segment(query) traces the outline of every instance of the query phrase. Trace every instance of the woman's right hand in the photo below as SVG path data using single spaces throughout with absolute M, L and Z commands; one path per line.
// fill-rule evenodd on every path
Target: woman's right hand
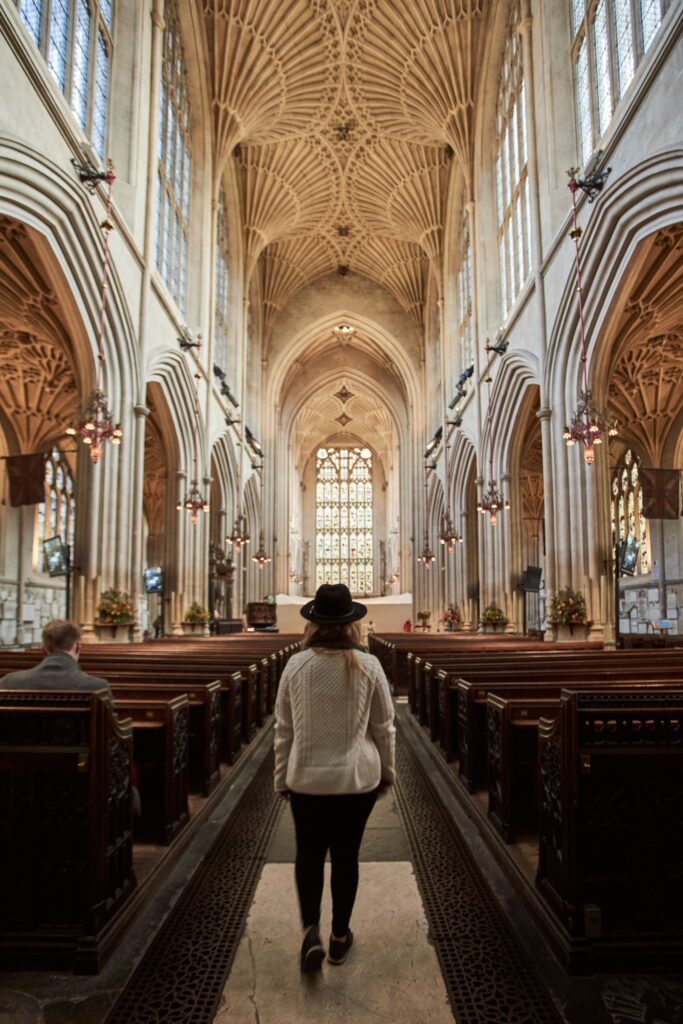
M 379 783 L 377 795 L 379 799 L 388 792 L 387 791 L 392 787 L 392 783 L 383 780 Z

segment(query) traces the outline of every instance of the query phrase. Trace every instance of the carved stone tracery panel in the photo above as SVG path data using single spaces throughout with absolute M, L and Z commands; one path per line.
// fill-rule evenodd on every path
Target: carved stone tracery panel
M 646 463 L 659 467 L 669 432 L 683 407 L 683 236 L 683 225 L 673 225 L 656 233 L 645 245 L 649 246 L 637 282 L 623 303 L 623 310 L 615 331 L 616 341 L 609 384 L 609 411 L 619 420 L 620 432 L 647 456 Z
M 38 248 L 24 227 L 6 218 L 0 218 L 0 404 L 15 433 L 20 452 L 42 451 L 64 433 L 64 429 L 75 417 L 78 405 L 77 388 L 73 368 L 73 347 L 55 291 L 48 283 L 49 275 Z

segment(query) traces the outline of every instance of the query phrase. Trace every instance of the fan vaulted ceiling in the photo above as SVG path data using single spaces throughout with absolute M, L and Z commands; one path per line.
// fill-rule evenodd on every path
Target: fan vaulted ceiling
M 484 37 L 484 0 L 205 0 L 203 7 L 210 61 L 216 168 L 221 169 L 233 154 L 241 164 L 248 274 L 260 273 L 265 314 L 268 322 L 300 288 L 319 277 L 342 268 L 368 276 L 386 287 L 419 325 L 429 272 L 440 275 L 446 190 L 452 159 L 459 161 L 465 183 L 471 181 L 473 112 L 479 51 Z

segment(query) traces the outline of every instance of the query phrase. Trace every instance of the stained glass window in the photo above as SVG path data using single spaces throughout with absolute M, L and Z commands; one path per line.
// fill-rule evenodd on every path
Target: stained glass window
M 109 86 L 109 69 L 112 51 L 112 0 L 19 0 L 21 18 L 33 41 L 46 59 L 48 67 L 59 88 L 64 94 L 80 127 L 92 143 L 101 160 L 105 158 Z
M 324 583 L 345 583 L 355 595 L 368 595 L 373 593 L 373 523 L 372 492 L 372 455 L 368 448 L 322 448 L 317 451 L 316 516 L 316 588 Z
M 64 543 L 69 545 L 73 551 L 75 523 L 75 491 L 73 478 L 66 460 L 58 448 L 54 448 L 46 458 L 45 477 L 45 501 L 36 507 L 36 569 L 40 572 L 48 571 L 44 561 L 43 542 L 47 538 L 59 535 Z
M 609 125 L 615 108 L 629 87 L 639 62 L 647 51 L 659 28 L 669 0 L 570 0 L 573 41 L 572 52 L 574 67 L 575 96 L 580 160 L 582 165 L 586 164 Z
M 637 575 L 650 573 L 650 555 L 648 521 L 643 515 L 643 501 L 639 478 L 639 459 L 630 448 L 625 453 L 615 471 L 612 480 L 612 531 L 614 545 L 630 536 L 634 537 L 640 544 L 636 566 Z
M 460 236 L 460 262 L 457 277 L 458 305 L 458 314 L 460 349 L 460 368 L 461 372 L 470 366 L 474 361 L 473 348 L 472 273 L 469 216 L 463 201 Z
M 228 267 L 229 245 L 227 207 L 223 190 L 221 188 L 217 213 L 217 222 L 215 264 L 214 362 L 230 377 L 230 372 L 232 368 L 228 363 L 229 301 L 229 276 Z
M 188 238 L 189 232 L 190 157 L 189 152 L 189 103 L 186 70 L 176 0 L 166 0 L 164 16 L 165 20 L 160 105 L 156 256 L 157 266 L 177 305 L 185 313 Z
M 530 271 L 530 219 L 528 187 L 525 93 L 521 46 L 518 28 L 520 18 L 518 1 L 512 2 L 500 74 L 496 118 L 496 159 L 495 164 L 499 262 L 502 316 L 507 316 Z

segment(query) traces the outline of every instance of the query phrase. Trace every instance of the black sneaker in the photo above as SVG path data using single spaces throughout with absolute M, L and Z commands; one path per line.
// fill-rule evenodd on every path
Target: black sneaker
M 353 942 L 353 934 L 350 929 L 347 932 L 346 941 L 340 941 L 333 939 L 331 934 L 330 939 L 328 953 L 328 962 L 335 965 L 339 965 L 344 962 Z
M 317 926 L 310 926 L 304 938 L 301 949 L 301 972 L 306 973 L 316 971 L 320 969 L 325 956 L 325 951 L 323 947 Z

